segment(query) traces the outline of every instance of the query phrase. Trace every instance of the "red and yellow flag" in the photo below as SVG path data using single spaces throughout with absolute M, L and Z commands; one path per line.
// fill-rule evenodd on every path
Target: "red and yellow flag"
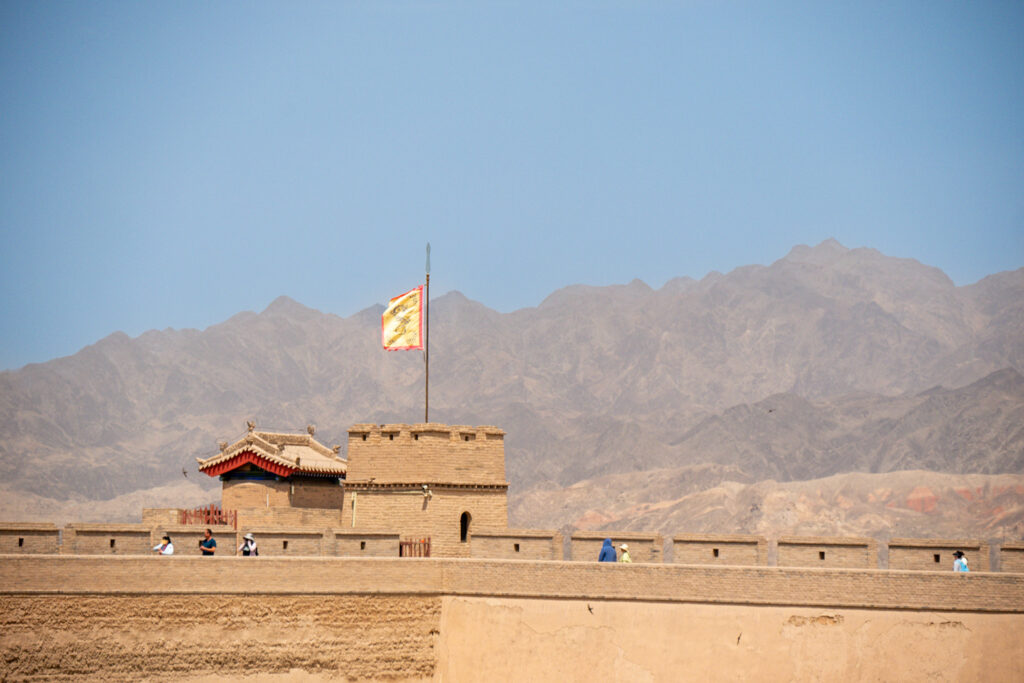
M 391 299 L 389 304 L 382 316 L 382 340 L 384 349 L 389 351 L 406 350 L 423 350 L 423 287 L 422 285 Z

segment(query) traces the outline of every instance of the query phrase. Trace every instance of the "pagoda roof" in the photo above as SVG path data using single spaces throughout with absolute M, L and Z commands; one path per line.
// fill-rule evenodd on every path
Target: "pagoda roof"
M 197 459 L 200 471 L 212 476 L 219 475 L 250 463 L 280 476 L 289 476 L 296 473 L 313 475 L 343 477 L 347 471 L 347 461 L 337 455 L 338 447 L 332 449 L 316 441 L 311 434 L 293 434 L 252 430 L 233 444 L 221 443 L 221 452 L 207 459 Z

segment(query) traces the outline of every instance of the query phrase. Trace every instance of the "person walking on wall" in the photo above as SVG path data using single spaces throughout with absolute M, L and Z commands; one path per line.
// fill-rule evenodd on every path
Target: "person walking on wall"
M 618 562 L 623 563 L 632 563 L 627 544 L 624 543 L 619 546 L 621 553 L 619 557 Z
M 599 562 L 616 562 L 616 553 L 614 547 L 610 538 L 605 538 L 598 559 Z
M 258 551 L 256 542 L 252 533 L 247 533 L 243 538 L 243 543 L 239 546 L 238 551 L 244 556 L 258 556 Z
M 174 555 L 174 548 L 169 535 L 164 535 L 162 538 L 162 542 L 153 548 L 153 551 L 163 555 Z
M 955 559 L 953 565 L 953 572 L 969 572 L 969 570 L 966 558 L 963 552 L 958 549 L 954 554 Z
M 214 556 L 216 549 L 216 541 L 213 537 L 212 530 L 208 528 L 205 531 L 205 535 L 204 539 L 200 540 L 199 545 L 201 552 L 204 557 L 209 556 Z

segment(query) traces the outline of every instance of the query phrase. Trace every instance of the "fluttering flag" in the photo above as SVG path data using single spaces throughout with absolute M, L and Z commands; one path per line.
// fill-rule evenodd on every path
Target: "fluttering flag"
M 423 285 L 391 299 L 389 304 L 382 316 L 382 341 L 384 349 L 389 351 L 406 350 L 420 350 L 424 349 L 423 340 Z

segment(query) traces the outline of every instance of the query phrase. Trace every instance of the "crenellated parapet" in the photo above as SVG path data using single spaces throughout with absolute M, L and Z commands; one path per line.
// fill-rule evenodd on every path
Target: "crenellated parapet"
M 390 482 L 445 482 L 453 484 L 493 485 L 506 485 L 504 461 L 504 431 L 494 426 L 449 425 L 440 423 L 392 424 L 376 424 L 362 423 L 348 428 L 348 482 L 373 481 L 378 484 Z

